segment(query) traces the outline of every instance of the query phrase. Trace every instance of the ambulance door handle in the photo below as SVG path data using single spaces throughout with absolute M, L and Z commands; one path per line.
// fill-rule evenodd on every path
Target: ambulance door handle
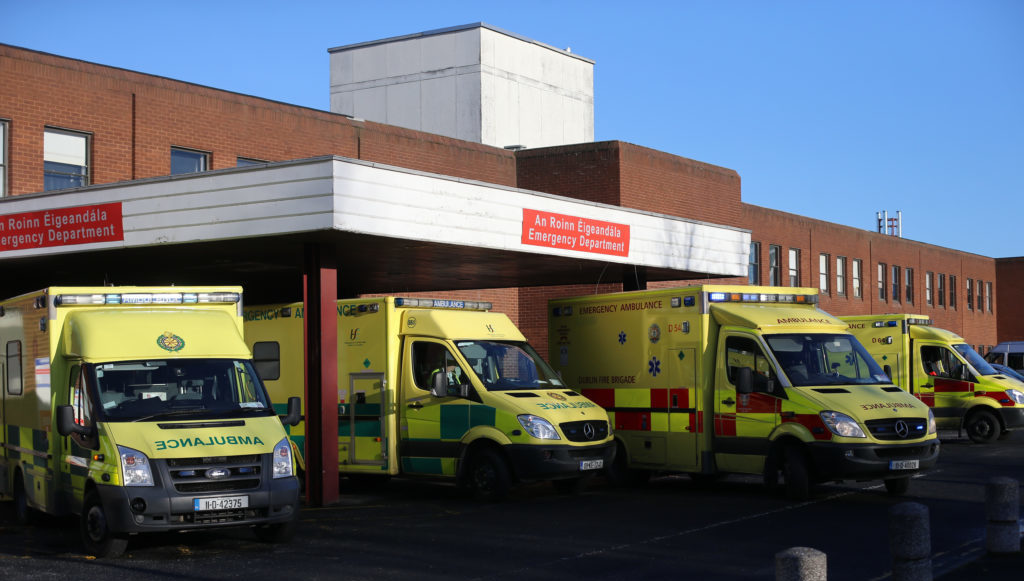
M 423 404 L 417 401 L 417 402 L 410 403 L 407 407 L 415 409 L 419 409 L 424 407 Z
M 736 403 L 735 402 L 731 397 L 721 401 L 723 402 L 721 403 L 728 405 L 733 405 Z

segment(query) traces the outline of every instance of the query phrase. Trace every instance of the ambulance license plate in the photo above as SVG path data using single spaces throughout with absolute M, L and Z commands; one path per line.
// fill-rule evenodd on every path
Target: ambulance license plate
M 194 510 L 198 512 L 201 511 L 215 511 L 247 508 L 249 505 L 247 496 L 230 496 L 224 497 L 198 498 L 194 499 Z
M 904 470 L 919 469 L 919 460 L 914 460 L 894 460 L 889 462 L 889 470 Z
M 591 460 L 580 460 L 580 471 L 603 469 L 603 459 L 595 459 Z

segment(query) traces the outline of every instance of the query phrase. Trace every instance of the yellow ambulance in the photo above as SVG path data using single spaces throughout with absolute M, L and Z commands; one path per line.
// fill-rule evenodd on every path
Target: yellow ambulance
M 932 326 L 932 321 L 923 315 L 909 314 L 887 314 L 841 317 L 894 382 L 929 406 L 933 411 L 939 428 L 965 431 L 973 442 L 990 443 L 1014 430 L 1024 428 L 1024 384 L 998 372 L 955 333 Z
M 0 360 L 0 413 L 2 457 L 0 464 L 0 497 L 13 500 L 15 517 L 25 524 L 37 510 L 53 515 L 78 514 L 86 552 L 110 558 L 126 551 L 129 536 L 148 532 L 181 531 L 239 526 L 252 527 L 259 538 L 275 543 L 290 539 L 299 508 L 299 487 L 285 431 L 254 369 L 242 335 L 241 287 L 53 287 L 0 302 L 0 342 L 5 350 Z M 295 400 L 285 421 L 298 421 L 299 407 Z
M 606 409 L 613 423 L 618 448 L 610 476 L 614 481 L 659 472 L 689 473 L 700 480 L 727 473 L 758 474 L 773 489 L 781 479 L 790 498 L 806 498 L 815 482 L 882 479 L 891 494 L 905 493 L 911 476 L 934 465 L 940 452 L 933 417 L 928 407 L 891 383 L 843 322 L 817 308 L 817 289 L 705 285 L 679 288 L 598 295 L 553 300 L 548 303 L 550 362 L 567 384 Z
M 437 299 L 386 297 L 338 301 L 338 471 L 356 480 L 405 475 L 452 477 L 484 501 L 504 497 L 514 482 L 551 480 L 562 491 L 573 492 L 611 462 L 614 450 L 606 412 L 579 393 L 565 386 L 506 315 L 490 311 L 490 303 Z M 262 377 L 274 400 L 303 395 L 303 308 L 301 303 L 246 308 L 245 334 Z M 305 436 L 303 423 L 289 431 L 297 452 L 303 449 Z

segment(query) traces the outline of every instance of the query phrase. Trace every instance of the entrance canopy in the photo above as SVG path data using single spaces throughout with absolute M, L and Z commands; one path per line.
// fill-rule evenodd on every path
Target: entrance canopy
M 0 200 L 0 260 L 3 296 L 12 296 L 56 284 L 243 284 L 248 303 L 294 300 L 302 295 L 303 248 L 312 243 L 332 250 L 338 261 L 340 295 L 615 282 L 641 268 L 647 281 L 746 275 L 750 231 L 338 157 L 323 157 L 20 196 Z

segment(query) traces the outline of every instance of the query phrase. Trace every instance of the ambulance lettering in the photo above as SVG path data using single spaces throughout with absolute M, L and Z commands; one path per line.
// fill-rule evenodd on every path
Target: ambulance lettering
M 171 449 L 195 447 L 221 445 L 235 445 L 239 446 L 246 445 L 265 446 L 264 442 L 257 436 L 209 436 L 205 438 L 199 437 L 186 437 L 177 439 L 161 440 L 154 442 L 156 450 L 161 451 Z
M 537 403 L 538 407 L 545 410 L 568 409 L 580 409 L 597 407 L 596 404 L 589 402 L 551 402 L 549 403 Z
M 865 410 L 883 409 L 892 408 L 899 408 L 914 409 L 915 407 L 913 404 L 905 402 L 879 402 L 881 403 L 861 404 L 861 408 Z

